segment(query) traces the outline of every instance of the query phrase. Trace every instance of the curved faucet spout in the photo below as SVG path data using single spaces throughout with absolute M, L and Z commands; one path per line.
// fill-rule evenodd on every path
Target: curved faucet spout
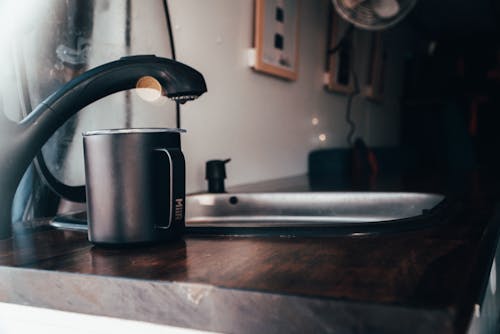
M 65 85 L 35 108 L 28 116 L 19 123 L 15 123 L 4 118 L 0 118 L 0 239 L 10 238 L 12 232 L 11 219 L 11 208 L 14 195 L 22 175 L 41 148 L 50 137 L 63 123 L 80 110 L 93 102 L 116 92 L 135 88 L 139 79 L 148 76 L 155 78 L 162 86 L 163 94 L 182 103 L 196 98 L 207 91 L 205 80 L 199 72 L 184 64 L 168 59 L 148 55 L 124 57 L 119 60 L 102 65 L 84 73 Z

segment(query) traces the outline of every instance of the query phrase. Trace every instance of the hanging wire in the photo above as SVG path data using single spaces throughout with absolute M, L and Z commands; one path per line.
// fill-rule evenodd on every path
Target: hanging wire
M 348 95 L 346 107 L 345 120 L 349 124 L 350 128 L 346 138 L 349 146 L 353 146 L 353 137 L 356 130 L 356 126 L 355 122 L 351 119 L 352 103 L 354 98 L 359 95 L 360 91 L 359 83 L 357 75 L 351 65 L 351 72 L 353 80 L 354 87 L 352 92 Z
M 337 44 L 335 46 L 328 50 L 328 54 L 331 55 L 337 52 L 340 48 L 345 47 L 348 45 L 348 40 L 354 29 L 354 25 L 353 24 L 349 24 L 344 34 Z
M 163 0 L 163 6 L 165 14 L 166 20 L 167 30 L 168 32 L 171 49 L 172 55 L 172 59 L 176 61 L 176 53 L 174 41 L 170 15 L 167 0 Z
M 163 0 L 163 6 L 165 14 L 166 20 L 167 30 L 168 32 L 171 49 L 172 55 L 172 59 L 176 61 L 176 53 L 174 40 L 171 21 L 167 0 Z M 177 128 L 181 128 L 180 102 L 176 101 L 176 124 Z
M 348 124 L 350 128 L 347 135 L 346 139 L 349 146 L 353 146 L 353 137 L 356 130 L 356 125 L 351 116 L 352 106 L 353 101 L 356 96 L 359 95 L 360 91 L 359 83 L 357 75 L 353 67 L 354 67 L 350 61 L 350 71 L 352 76 L 353 82 L 353 91 L 348 95 L 346 104 L 346 108 L 345 119 Z M 334 54 L 343 48 L 351 48 L 352 46 L 349 39 L 354 29 L 354 25 L 350 24 L 347 28 L 343 36 L 335 46 L 328 50 L 328 54 L 330 55 Z
M 125 47 L 126 51 L 125 52 L 128 57 L 131 53 L 131 41 L 132 29 L 131 20 L 132 14 L 131 16 L 132 7 L 131 0 L 126 1 L 125 36 Z M 125 95 L 125 127 L 128 128 L 132 127 L 132 109 L 131 94 L 130 90 L 127 90 L 124 95 Z

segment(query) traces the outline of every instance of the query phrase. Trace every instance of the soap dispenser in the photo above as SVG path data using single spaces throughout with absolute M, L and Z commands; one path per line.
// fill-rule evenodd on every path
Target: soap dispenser
M 211 160 L 206 162 L 206 175 L 205 179 L 207 180 L 208 184 L 208 193 L 225 193 L 224 181 L 226 177 L 226 173 L 225 166 L 231 159 L 227 159 L 225 160 Z

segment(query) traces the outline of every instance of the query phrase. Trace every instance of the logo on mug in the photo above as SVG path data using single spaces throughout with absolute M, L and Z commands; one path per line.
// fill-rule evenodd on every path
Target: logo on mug
M 178 220 L 182 220 L 183 216 L 183 198 L 178 198 L 174 201 L 176 202 L 175 207 L 175 219 Z

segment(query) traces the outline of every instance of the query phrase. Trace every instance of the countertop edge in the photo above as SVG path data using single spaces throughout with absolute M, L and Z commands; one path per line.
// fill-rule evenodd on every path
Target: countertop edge
M 417 309 L 394 305 L 366 304 L 347 301 L 306 297 L 222 288 L 204 284 L 154 281 L 69 273 L 32 269 L 0 266 L 0 301 L 5 302 L 79 313 L 135 320 L 180 327 L 222 332 L 254 333 L 259 331 L 268 333 L 279 332 L 339 332 L 344 333 L 373 332 L 452 333 L 454 313 L 450 310 L 442 309 Z

